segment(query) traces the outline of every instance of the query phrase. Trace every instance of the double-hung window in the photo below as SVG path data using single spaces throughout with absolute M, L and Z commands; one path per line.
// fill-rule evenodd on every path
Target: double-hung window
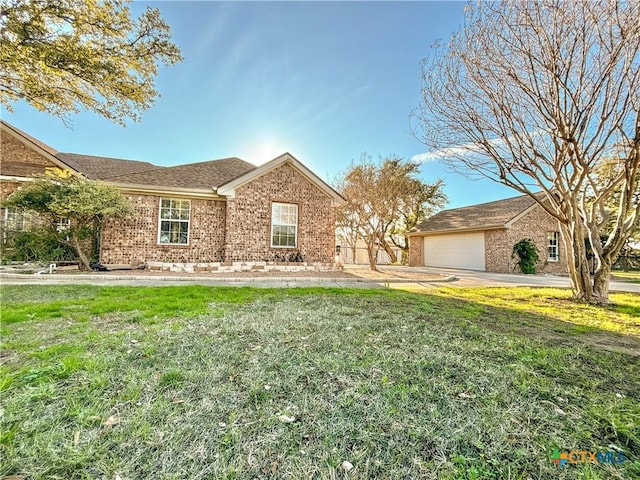
M 298 220 L 298 204 L 276 203 L 272 203 L 271 240 L 271 246 L 289 248 L 297 246 Z
M 547 235 L 548 261 L 559 261 L 559 232 L 555 231 L 553 232 L 548 232 Z
M 158 244 L 180 245 L 187 245 L 189 240 L 190 208 L 190 200 L 161 198 L 160 202 Z

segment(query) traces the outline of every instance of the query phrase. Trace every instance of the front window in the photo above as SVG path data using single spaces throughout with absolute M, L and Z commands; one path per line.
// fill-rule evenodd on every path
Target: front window
M 272 203 L 272 210 L 271 247 L 297 247 L 298 214 L 298 205 L 294 204 L 276 203 Z
M 547 236 L 548 256 L 548 261 L 559 261 L 559 232 L 548 232 Z
M 33 215 L 29 212 L 22 209 L 9 207 L 5 209 L 4 225 L 5 231 L 25 231 L 30 229 L 33 225 Z
M 190 216 L 190 201 L 178 199 L 164 199 L 160 199 L 159 228 L 158 243 L 163 244 L 167 244 L 184 245 L 188 244 Z

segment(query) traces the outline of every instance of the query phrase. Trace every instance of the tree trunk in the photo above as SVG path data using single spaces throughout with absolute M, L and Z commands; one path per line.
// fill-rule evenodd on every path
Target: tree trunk
M 89 260 L 85 253 L 82 249 L 81 243 L 76 235 L 72 235 L 73 245 L 80 260 L 78 266 L 81 271 L 88 271 L 91 269 Z
M 596 269 L 593 280 L 590 271 L 585 242 L 585 236 L 580 233 L 581 229 L 578 227 L 572 228 L 566 226 L 563 230 L 564 242 L 567 253 L 568 266 L 575 298 L 589 303 L 598 304 L 609 304 L 609 282 L 611 271 L 611 259 L 607 257 L 601 258 Z
M 600 266 L 596 271 L 594 275 L 593 286 L 593 295 L 596 302 L 601 304 L 605 304 L 609 303 L 609 285 L 611 273 L 611 262 L 606 257 L 602 262 Z
M 391 263 L 397 263 L 397 256 L 395 252 L 384 238 L 380 238 L 380 244 L 388 255 L 389 255 Z
M 358 263 L 356 258 L 357 252 L 357 248 L 355 243 L 349 248 L 351 248 L 352 256 L 352 261 L 355 265 L 356 264 Z
M 375 244 L 375 240 L 374 239 L 372 243 L 366 242 L 367 251 L 370 269 L 372 271 L 377 271 L 377 249 Z

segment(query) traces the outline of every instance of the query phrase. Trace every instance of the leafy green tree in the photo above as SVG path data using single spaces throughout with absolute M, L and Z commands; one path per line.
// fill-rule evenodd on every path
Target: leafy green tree
M 39 110 L 66 119 L 68 114 L 84 108 L 123 125 L 126 118 L 138 120 L 140 112 L 148 109 L 158 95 L 153 82 L 160 64 L 171 65 L 182 59 L 179 48 L 170 41 L 170 30 L 157 9 L 149 8 L 137 19 L 131 19 L 128 0 L 81 1 L 75 0 L 1 0 L 0 5 L 0 62 L 0 103 L 10 110 L 13 102 L 23 100 Z
M 105 217 L 122 218 L 132 215 L 134 210 L 130 201 L 116 188 L 100 181 L 90 180 L 70 172 L 55 169 L 46 176 L 39 178 L 13 193 L 3 206 L 18 208 L 33 212 L 47 221 L 41 223 L 49 225 L 49 232 L 62 244 L 70 246 L 75 250 L 79 259 L 79 269 L 89 271 L 92 258 L 96 252 L 102 225 Z M 61 220 L 68 222 L 64 228 L 60 228 Z

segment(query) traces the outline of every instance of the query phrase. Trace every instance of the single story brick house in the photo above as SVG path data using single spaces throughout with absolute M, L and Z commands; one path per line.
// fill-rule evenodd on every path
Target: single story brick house
M 290 154 L 286 153 L 261 166 L 256 166 L 235 157 L 168 167 L 164 167 L 145 162 L 59 152 L 6 122 L 1 121 L 0 197 L 4 199 L 35 175 L 42 174 L 48 166 L 68 169 L 92 179 L 101 180 L 117 187 L 134 203 L 136 214 L 129 219 L 107 219 L 102 230 L 99 261 L 106 264 L 136 264 L 160 262 L 171 262 L 185 264 L 288 261 L 293 256 L 308 263 L 333 265 L 335 256 L 335 208 L 344 202 L 339 194 Z M 21 226 L 20 213 L 4 210 L 4 220 Z
M 516 271 L 517 259 L 512 259 L 513 245 L 526 238 L 533 240 L 537 248 L 540 260 L 537 271 L 562 274 L 567 272 L 567 260 L 558 221 L 547 213 L 534 199 L 527 195 L 517 197 L 455 209 L 444 210 L 425 220 L 409 233 L 409 261 L 412 266 L 444 267 L 503 273 Z

